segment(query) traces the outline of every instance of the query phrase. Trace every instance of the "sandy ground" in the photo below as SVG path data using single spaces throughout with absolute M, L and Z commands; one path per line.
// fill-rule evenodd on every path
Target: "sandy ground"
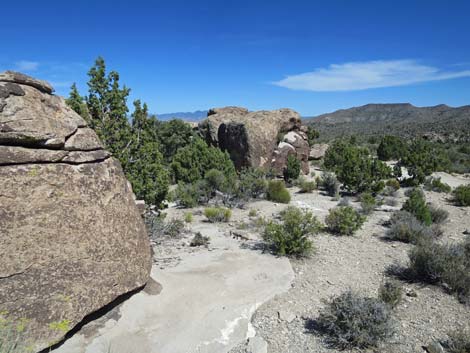
M 208 223 L 202 215 L 203 208 L 183 210 L 172 207 L 166 210 L 168 220 L 174 218 L 183 219 L 185 212 L 192 212 L 195 220 L 187 226 L 187 231 L 174 239 L 167 239 L 156 245 L 152 278 L 164 287 L 160 294 L 144 291 L 135 295 L 101 319 L 89 324 L 54 352 L 63 353 L 188 353 L 197 352 L 264 353 L 266 349 L 255 350 L 247 347 L 247 339 L 256 335 L 267 342 L 267 353 L 337 352 L 324 346 L 320 338 L 305 328 L 308 320 L 316 318 L 328 299 L 350 288 L 364 295 L 376 296 L 378 287 L 384 281 L 384 269 L 392 263 L 406 264 L 408 252 L 412 245 L 382 240 L 385 230 L 382 224 L 405 199 L 404 192 L 400 190 L 396 205 L 380 207 L 369 216 L 364 226 L 352 237 L 338 237 L 323 233 L 312 237 L 316 250 L 312 257 L 304 260 L 290 260 L 273 256 L 260 250 L 260 230 L 253 226 L 257 217 L 271 219 L 287 206 L 262 200 L 250 203 L 244 210 L 234 209 L 231 221 L 225 224 Z M 470 323 L 470 308 L 461 304 L 452 296 L 437 287 L 404 283 L 405 293 L 415 292 L 417 297 L 406 295 L 394 312 L 396 333 L 391 342 L 380 348 L 379 352 L 423 352 L 423 346 L 437 339 L 443 339 L 450 330 Z M 470 208 L 458 208 L 451 203 L 449 195 L 426 192 L 427 200 L 449 210 L 449 221 L 443 225 L 444 235 L 442 241 L 458 241 L 464 238 L 463 232 L 470 228 Z M 291 205 L 310 209 L 321 221 L 338 202 L 318 191 L 308 194 L 298 193 L 296 188 L 291 188 L 292 200 Z M 188 246 L 191 238 L 198 231 L 211 238 L 209 247 L 192 248 Z M 470 181 L 462 177 L 439 173 L 443 181 L 454 187 Z M 247 215 L 251 209 L 257 210 L 257 215 L 251 218 Z M 351 206 L 359 207 L 358 202 L 351 198 Z

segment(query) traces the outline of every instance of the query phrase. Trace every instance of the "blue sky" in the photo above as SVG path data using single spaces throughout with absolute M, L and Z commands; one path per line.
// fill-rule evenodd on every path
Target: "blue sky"
M 66 95 L 72 82 L 77 82 L 82 94 L 86 93 L 87 71 L 99 54 L 105 58 L 108 68 L 119 72 L 123 83 L 132 89 L 131 100 L 139 98 L 148 103 L 151 111 L 159 113 L 205 109 L 216 106 L 239 105 L 254 110 L 290 107 L 307 116 L 368 103 L 407 102 L 420 106 L 443 104 L 454 106 L 470 104 L 470 1 L 435 0 L 417 1 L 354 1 L 348 0 L 312 1 L 177 1 L 35 1 L 6 1 L 2 6 L 0 68 L 18 70 L 53 82 L 58 94 Z

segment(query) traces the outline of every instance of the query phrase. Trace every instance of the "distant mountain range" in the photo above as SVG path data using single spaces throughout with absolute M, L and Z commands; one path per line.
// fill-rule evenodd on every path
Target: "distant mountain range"
M 175 118 L 180 119 L 187 121 L 198 121 L 202 120 L 207 117 L 208 110 L 199 110 L 198 111 L 192 112 L 176 112 L 174 113 L 156 114 L 159 120 L 170 120 Z
M 389 134 L 407 137 L 411 137 L 419 135 L 432 135 L 442 140 L 459 140 L 470 141 L 470 105 L 455 108 L 444 105 L 440 105 L 429 107 L 417 107 L 407 103 L 397 104 L 368 104 L 363 106 L 344 109 L 310 118 L 304 118 L 304 122 L 313 126 L 318 129 L 322 140 L 326 140 L 344 135 L 378 135 Z

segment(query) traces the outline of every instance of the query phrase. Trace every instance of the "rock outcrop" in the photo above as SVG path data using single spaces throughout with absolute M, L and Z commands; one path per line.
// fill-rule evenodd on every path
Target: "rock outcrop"
M 52 94 L 53 88 L 45 82 L 14 72 L 0 73 L 0 314 L 11 326 L 21 324 L 21 340 L 35 351 L 45 348 L 58 341 L 86 316 L 108 304 L 121 295 L 144 285 L 149 278 L 151 259 L 149 242 L 142 219 L 134 201 L 134 196 L 119 163 L 103 147 L 96 135 L 81 117 L 69 108 L 61 98 Z
M 310 160 L 318 160 L 323 158 L 329 146 L 328 144 L 324 144 L 320 143 L 321 144 L 315 144 L 311 147 L 309 157 Z
M 223 108 L 216 108 L 209 110 L 207 119 L 199 123 L 199 133 L 208 143 L 219 147 L 229 153 L 237 169 L 248 167 L 254 167 L 274 170 L 277 174 L 281 174 L 286 165 L 288 155 L 294 155 L 301 161 L 302 171 L 307 174 L 309 170 L 308 162 L 309 148 L 306 134 L 298 113 L 290 109 L 283 109 L 271 111 L 265 111 L 249 112 L 246 108 L 236 107 L 227 107 Z

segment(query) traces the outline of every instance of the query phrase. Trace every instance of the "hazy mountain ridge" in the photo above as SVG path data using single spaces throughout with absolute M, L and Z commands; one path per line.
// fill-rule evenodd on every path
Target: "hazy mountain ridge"
M 306 123 L 312 125 L 319 130 L 323 140 L 351 134 L 368 135 L 391 134 L 409 137 L 420 135 L 435 135 L 442 139 L 461 140 L 468 141 L 470 137 L 470 105 L 453 108 L 443 104 L 429 107 L 417 107 L 407 103 L 399 103 L 397 104 L 369 104 L 348 109 L 343 109 L 314 117 L 303 119 Z
M 190 112 L 178 112 L 172 113 L 156 114 L 159 120 L 170 120 L 175 118 L 180 119 L 187 121 L 199 121 L 207 117 L 208 110 L 199 110 L 198 111 Z

